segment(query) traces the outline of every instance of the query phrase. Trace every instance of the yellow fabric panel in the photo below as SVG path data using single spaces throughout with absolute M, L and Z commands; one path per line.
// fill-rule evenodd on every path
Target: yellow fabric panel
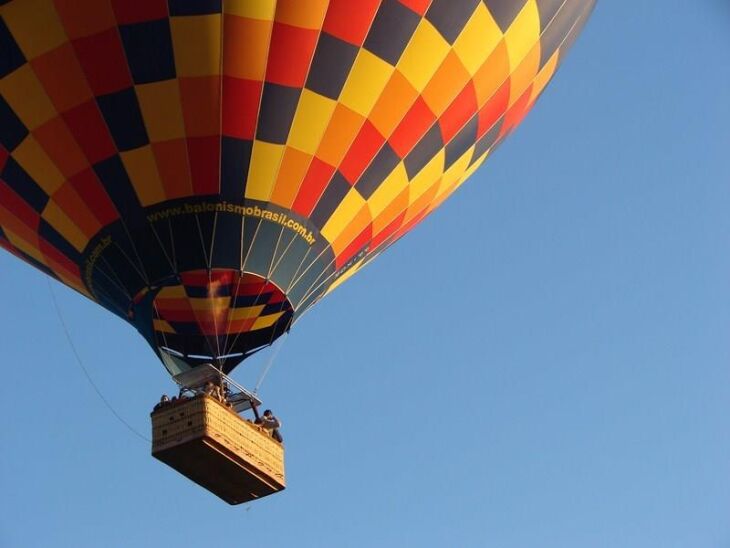
M 428 163 L 410 182 L 410 202 L 413 203 L 436 181 L 440 179 L 443 174 L 445 155 L 444 149 L 441 149 Z
M 342 231 L 332 243 L 332 247 L 336 257 L 346 250 L 368 227 L 372 221 L 372 217 L 366 204 L 356 214 L 356 215 L 346 222 Z
M 258 81 L 264 81 L 270 41 L 273 25 L 272 21 L 246 18 L 234 16 L 226 16 L 224 26 L 223 73 L 228 76 Z
M 42 85 L 28 63 L 4 77 L 0 82 L 0 93 L 24 124 L 31 131 L 57 115 L 56 110 L 51 102 Z
M 540 57 L 540 46 L 538 42 L 524 59 L 517 69 L 512 73 L 511 77 L 509 107 L 519 99 L 532 83 L 539 69 Z
M 380 96 L 394 70 L 394 67 L 368 51 L 364 49 L 360 49 L 339 98 L 340 102 L 361 115 L 366 117 L 373 107 Z
M 5 236 L 11 244 L 19 250 L 36 260 L 45 265 L 48 261 L 38 248 L 36 244 L 28 241 L 20 236 L 10 229 L 4 226 L 3 229 Z
M 77 226 L 73 222 L 55 203 L 51 198 L 48 202 L 41 216 L 58 232 L 76 248 L 79 252 L 83 251 L 89 240 Z
M 155 331 L 160 332 L 169 333 L 173 334 L 176 333 L 170 324 L 166 321 L 158 319 L 153 319 L 153 327 Z
M 533 81 L 533 88 L 531 94 L 530 103 L 533 103 L 538 97 L 553 76 L 557 68 L 559 59 L 559 53 L 557 50 L 542 68 Z
M 18 45 L 27 59 L 32 59 L 66 42 L 67 38 L 52 0 L 21 0 L 6 4 L 0 8 L 0 15 L 5 21 Z
M 491 151 L 491 149 L 482 154 L 482 156 L 470 166 L 468 170 L 463 174 L 454 186 L 452 192 L 459 188 L 465 181 L 471 177 L 487 158 Z
M 220 74 L 221 52 L 221 14 L 214 15 L 175 17 L 170 19 L 172 38 L 174 48 L 176 73 L 178 77 L 195 76 L 204 76 Z
M 453 45 L 454 50 L 470 74 L 474 75 L 503 37 L 502 32 L 484 4 L 480 2 L 458 38 Z
M 377 189 L 368 200 L 368 204 L 371 212 L 374 218 L 381 214 L 408 185 L 409 181 L 403 162 L 400 162 L 392 172 L 388 175 Z
M 448 189 L 455 185 L 464 174 L 469 167 L 469 163 L 472 157 L 475 146 L 473 145 L 451 166 L 444 173 L 438 190 L 436 194 L 436 200 Z
M 167 198 L 157 168 L 155 158 L 149 145 L 133 150 L 125 152 L 121 152 L 120 156 L 141 203 L 144 207 L 166 200 Z
M 288 139 L 288 145 L 310 154 L 314 154 L 330 121 L 337 102 L 306 89 L 303 88 L 299 101 Z
M 135 89 L 144 119 L 146 128 L 151 142 L 158 142 L 185 137 L 185 131 L 181 106 L 180 90 L 176 80 L 168 80 L 149 84 L 137 85 Z
M 253 323 L 251 330 L 253 331 L 270 327 L 285 313 L 283 312 L 276 313 L 260 317 Z
M 418 92 L 422 91 L 448 53 L 450 46 L 431 23 L 425 19 L 422 19 L 415 31 L 398 64 L 397 68 Z
M 63 175 L 32 135 L 28 135 L 18 147 L 13 151 L 12 155 L 23 168 L 38 184 L 48 195 L 52 195 L 61 185 L 65 180 Z
M 265 305 L 260 305 L 256 306 L 252 306 L 243 308 L 234 308 L 229 310 L 229 315 L 228 320 L 231 321 L 244 320 L 258 317 L 264 309 Z
M 285 146 L 255 140 L 254 142 L 245 193 L 245 198 L 268 201 L 271 192 L 274 185 Z
M 505 34 L 505 39 L 507 46 L 510 63 L 512 70 L 516 69 L 533 47 L 540 39 L 540 23 L 538 7 L 535 0 L 528 0 Z
M 411 222 L 414 218 L 421 216 L 428 211 L 429 207 L 433 202 L 441 180 L 439 179 L 433 181 L 425 188 L 423 193 L 416 199 L 412 201 L 409 205 L 403 220 L 403 224 L 404 226 Z
M 195 311 L 227 311 L 230 304 L 231 298 L 227 296 L 223 297 L 197 298 L 190 299 L 191 308 Z
M 320 30 L 330 0 L 307 0 L 306 2 L 301 0 L 279 0 L 276 4 L 276 12 L 275 17 L 276 21 L 282 23 L 297 27 Z
M 157 299 L 165 298 L 174 299 L 178 298 L 187 299 L 187 294 L 183 285 L 179 285 L 177 286 L 169 286 L 162 289 L 159 293 Z
M 224 12 L 242 17 L 263 20 L 273 20 L 276 6 L 276 0 L 224 0 L 223 4 Z
M 321 231 L 322 236 L 330 243 L 334 242 L 339 234 L 345 230 L 347 226 L 366 203 L 365 200 L 356 189 L 351 188 L 340 203 Z

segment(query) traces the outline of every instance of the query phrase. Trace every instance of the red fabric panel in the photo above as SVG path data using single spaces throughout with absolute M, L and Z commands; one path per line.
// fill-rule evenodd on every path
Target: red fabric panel
M 318 37 L 318 31 L 296 27 L 277 22 L 273 26 L 271 43 L 268 60 L 266 76 L 266 81 L 282 85 L 300 88 L 304 86 L 309 67 Z
M 219 191 L 219 169 L 220 139 L 217 135 L 210 137 L 194 137 L 188 138 L 188 154 L 192 179 L 193 191 L 195 195 L 217 194 Z
M 419 96 L 415 103 L 411 107 L 390 138 L 389 142 L 398 155 L 402 158 L 404 158 L 429 129 L 436 120 L 435 116 L 431 111 L 423 98 Z
M 427 10 L 431 3 L 431 0 L 398 0 L 401 4 L 405 6 L 422 16 L 426 13 Z
M 359 0 L 355 1 L 349 0 L 330 0 L 327 13 L 323 26 L 324 31 L 334 36 L 357 46 L 362 45 L 380 4 L 380 0 Z
M 384 138 L 370 122 L 366 120 L 355 139 L 342 162 L 339 170 L 351 185 L 357 181 L 385 141 Z
M 372 223 L 362 231 L 343 251 L 336 259 L 336 269 L 340 268 L 366 245 L 372 238 Z
M 103 95 L 122 90 L 131 86 L 132 82 L 127 63 L 117 27 L 95 35 L 78 39 L 73 41 L 75 51 L 92 90 L 95 95 Z
M 442 137 L 444 143 L 448 143 L 476 113 L 478 108 L 477 99 L 473 84 L 469 83 L 453 101 L 442 115 L 439 120 Z
M 168 17 L 167 0 L 112 0 L 113 7 L 117 20 L 121 24 L 128 24 L 154 20 Z
M 315 157 L 312 162 L 303 181 L 293 205 L 292 208 L 295 212 L 305 217 L 308 217 L 334 174 L 335 168 Z
M 63 118 L 90 163 L 94 164 L 111 156 L 116 153 L 116 149 L 106 124 L 103 119 L 96 103 L 92 99 L 64 113 Z
M 502 116 L 507 108 L 509 100 L 510 90 L 510 84 L 509 81 L 503 84 L 493 97 L 491 97 L 484 106 L 480 109 L 478 117 L 479 123 L 478 122 L 477 138 L 481 137 L 487 133 Z
M 223 85 L 222 130 L 224 135 L 249 140 L 254 140 L 257 118 L 262 90 L 262 82 L 223 76 Z

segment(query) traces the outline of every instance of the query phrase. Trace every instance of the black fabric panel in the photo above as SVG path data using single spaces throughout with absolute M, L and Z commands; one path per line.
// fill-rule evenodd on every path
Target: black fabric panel
M 207 269 L 207 259 L 197 222 L 196 217 L 202 218 L 207 214 L 191 214 L 178 216 L 171 219 L 171 227 L 175 244 L 175 253 L 178 270 L 182 272 L 193 270 Z M 209 245 L 209 239 L 205 246 Z
M 300 268 L 305 258 L 315 256 L 315 250 L 310 248 L 309 244 L 296 234 L 292 234 L 292 237 L 283 242 L 284 246 L 278 252 L 284 254 L 276 257 L 274 261 L 275 267 L 271 275 L 271 280 L 279 287 L 285 290 L 292 285 L 293 279 L 295 275 Z
M 377 13 L 364 43 L 366 49 L 394 66 L 396 65 L 409 41 L 420 20 L 419 16 L 407 8 L 396 0 L 384 0 Z
M 327 269 L 322 259 L 316 260 L 310 268 L 310 263 L 314 262 L 310 256 L 302 267 L 298 275 L 302 277 L 297 280 L 295 285 L 288 290 L 287 297 L 298 312 L 302 307 L 303 302 L 309 295 L 310 290 L 314 290 L 315 287 L 334 272 L 334 266 L 330 265 Z M 318 295 L 328 288 L 328 284 L 324 284 L 324 287 L 317 290 L 316 293 Z M 333 253 L 328 257 L 330 261 L 334 261 Z
M 389 144 L 386 142 L 377 154 L 358 181 L 356 182 L 355 187 L 358 191 L 365 199 L 369 199 L 388 175 L 393 171 L 400 161 L 399 157 Z
M 309 72 L 306 87 L 315 92 L 332 99 L 337 99 L 344 85 L 356 56 L 359 48 L 326 33 L 321 33 Z
M 310 221 L 320 230 L 321 230 L 349 191 L 351 187 L 347 181 L 341 173 L 337 171 L 328 185 L 316 206 L 310 217 Z
M 489 10 L 500 28 L 505 33 L 515 18 L 525 5 L 527 0 L 482 0 Z
M 152 283 L 168 277 L 174 274 L 173 266 L 171 263 L 172 251 L 171 247 L 163 250 L 160 243 L 149 224 L 141 230 L 135 232 L 132 236 L 136 253 L 139 257 L 144 268 L 144 273 Z
M 475 143 L 477 137 L 478 121 L 478 116 L 473 116 L 469 122 L 459 131 L 445 147 L 445 156 L 444 169 L 448 169 L 452 165 Z
M 239 295 L 235 297 L 232 301 L 231 308 L 241 308 L 254 306 L 265 303 L 271 298 L 272 292 L 265 292 L 265 293 L 250 295 Z
M 547 26 L 555 15 L 561 8 L 565 2 L 565 0 L 536 0 L 540 19 L 540 27 L 543 32 Z
M 97 267 L 108 262 L 108 267 L 120 280 L 124 288 L 133 296 L 148 284 L 143 274 L 145 271 L 140 264 L 137 242 L 132 240 L 134 232 L 130 235 L 121 223 L 117 221 L 108 231 L 112 244 L 105 248 L 102 255 L 96 263 Z
M 121 151 L 131 150 L 143 146 L 149 142 L 137 98 L 133 87 L 107 95 L 97 97 L 97 102 L 117 147 Z
M 0 128 L 3 128 L 0 132 L 0 142 L 7 150 L 11 152 L 22 142 L 29 132 L 22 122 L 2 96 L 0 94 Z
M 215 237 L 213 247 L 212 268 L 229 268 L 239 270 L 241 267 L 242 258 L 241 253 L 241 242 L 242 218 L 240 215 L 228 213 L 218 213 L 216 222 L 215 233 Z
M 129 25 L 121 25 L 119 29 L 132 76 L 136 84 L 141 84 L 175 78 L 176 74 L 170 27 L 168 18 Z
M 12 156 L 8 158 L 0 176 L 6 183 L 11 188 L 27 203 L 37 212 L 41 213 L 45 207 L 49 198 L 45 191 L 31 178 L 15 160 Z
M 123 164 L 119 156 L 115 155 L 94 165 L 94 170 L 121 217 L 128 226 L 140 227 L 147 223 L 141 205 Z
M 271 143 L 282 144 L 286 143 L 301 92 L 301 88 L 294 88 L 265 82 L 263 92 L 259 115 L 259 122 L 257 128 L 257 139 Z
M 200 15 L 220 13 L 222 9 L 222 0 L 168 0 L 169 14 L 173 16 Z
M 81 264 L 81 254 L 58 232 L 44 219 L 41 217 L 38 228 L 38 235 L 45 240 L 75 264 Z
M 262 220 L 256 219 L 258 226 L 254 231 L 244 235 L 244 247 L 246 256 L 244 266 L 245 271 L 254 273 L 268 279 L 268 272 L 271 267 L 276 245 L 283 230 L 283 226 Z M 251 242 L 250 246 L 245 245 L 249 240 Z M 246 231 L 248 231 L 248 222 L 246 225 Z
M 238 139 L 231 137 L 223 136 L 221 140 L 221 171 L 220 198 L 226 201 L 239 203 L 242 202 L 245 195 L 245 190 L 247 177 L 253 145 L 252 141 Z
M 472 163 L 479 159 L 483 154 L 494 146 L 498 139 L 501 128 L 503 123 L 503 119 L 500 119 L 488 132 L 477 141 L 471 162 Z
M 439 124 L 433 124 L 426 134 L 406 157 L 404 163 L 408 176 L 412 179 L 436 154 L 443 146 Z
M 579 35 L 588 18 L 594 9 L 596 3 L 592 3 L 589 8 L 585 9 L 582 15 L 580 15 L 560 47 L 560 53 L 559 62 L 561 62 L 566 53 L 570 50 L 573 44 Z
M 546 28 L 544 28 L 541 38 L 541 52 L 540 67 L 544 66 L 550 58 L 561 45 L 578 18 L 580 11 L 586 8 L 580 0 L 566 0 L 564 5 L 556 12 Z M 582 25 L 575 25 L 579 29 Z
M 434 0 L 425 15 L 426 19 L 432 23 L 443 37 L 447 40 L 449 44 L 453 44 L 474 12 L 479 0 Z
M 0 79 L 26 63 L 26 59 L 9 30 L 4 20 L 0 16 Z

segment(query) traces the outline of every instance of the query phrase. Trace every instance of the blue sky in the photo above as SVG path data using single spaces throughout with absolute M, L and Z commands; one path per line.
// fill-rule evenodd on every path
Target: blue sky
M 83 375 L 66 340 L 43 276 L 6 254 L 0 255 L 0 278 L 6 291 L 0 329 L 5 373 L 2 412 L 0 545 L 11 547 L 160 546 L 222 542 L 273 547 L 680 547 L 730 547 L 730 218 L 730 128 L 730 6 L 722 0 L 646 2 L 602 1 L 556 78 L 525 122 L 464 187 L 418 228 L 310 312 L 285 341 L 261 393 L 286 424 L 288 491 L 250 505 L 229 507 L 149 456 L 149 447 L 112 416 Z M 136 429 L 148 436 L 150 406 L 173 385 L 135 330 L 56 283 L 53 289 L 81 358 L 107 401 Z M 268 356 L 263 355 L 237 370 L 236 379 L 253 385 Z

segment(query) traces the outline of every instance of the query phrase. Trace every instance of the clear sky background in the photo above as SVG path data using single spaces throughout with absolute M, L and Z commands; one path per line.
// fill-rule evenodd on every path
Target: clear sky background
M 66 340 L 44 276 L 6 254 L 0 255 L 2 372 L 0 476 L 0 546 L 12 548 L 240 545 L 270 547 L 424 547 L 575 548 L 730 547 L 730 4 L 727 0 L 602 1 L 555 79 L 524 123 L 461 190 L 411 233 L 304 317 L 285 341 L 261 393 L 285 423 L 288 490 L 250 505 L 230 507 L 149 456 L 150 447 L 113 417 L 84 376 Z M 131 426 L 149 437 L 149 410 L 161 394 L 175 387 L 135 329 L 55 282 L 53 289 L 82 360 L 106 399 Z M 253 385 L 269 355 L 261 355 L 236 371 L 237 380 Z

